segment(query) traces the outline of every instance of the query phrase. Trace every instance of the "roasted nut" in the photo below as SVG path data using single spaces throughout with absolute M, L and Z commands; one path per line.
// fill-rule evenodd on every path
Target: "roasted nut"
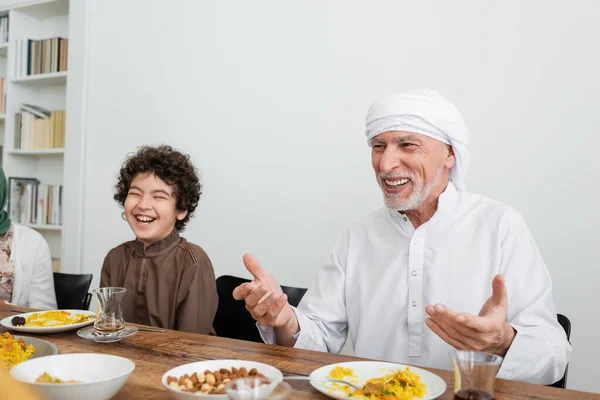
M 178 379 L 172 376 L 168 376 L 167 379 L 167 384 L 169 385 L 173 382 L 177 383 Z
M 197 374 L 198 383 L 202 384 L 203 383 L 205 382 L 206 378 L 205 374 Z
M 243 367 L 239 369 L 239 375 L 241 375 L 243 377 L 248 377 L 248 373 L 245 367 Z
M 236 374 L 237 376 L 238 372 L 238 369 L 234 367 L 233 366 L 231 370 L 232 374 Z
M 229 380 L 231 379 L 227 378 L 223 380 L 223 384 L 225 384 L 231 381 Z
M 206 383 L 211 384 L 209 385 L 214 385 L 215 381 L 216 381 L 215 376 L 211 373 L 210 373 L 206 375 Z
M 220 381 L 222 380 L 221 373 L 219 371 L 215 371 L 213 374 L 215 378 L 215 381 Z
M 185 385 L 187 389 L 191 389 L 194 386 L 191 380 L 191 379 L 186 378 L 185 380 L 184 378 L 184 385 Z
M 191 381 L 193 385 L 197 385 L 198 383 L 198 378 L 197 373 L 193 373 L 191 377 Z
M 218 371 L 222 374 L 230 375 L 231 373 L 228 369 L 224 368 L 222 368 Z
M 218 391 L 222 389 L 224 389 L 225 385 L 223 384 L 221 384 L 217 386 L 216 389 Z
M 211 391 L 212 387 L 213 386 L 207 383 L 203 383 L 205 384 L 202 384 L 200 390 L 203 392 L 207 393 Z
M 212 371 L 208 370 L 205 370 L 204 373 L 204 375 L 212 374 Z
M 249 372 L 248 374 L 251 376 L 253 376 L 257 374 L 257 372 L 256 368 L 252 368 Z
M 175 389 L 179 389 L 179 383 L 178 385 L 177 381 L 171 381 L 168 385 L 170 388 Z

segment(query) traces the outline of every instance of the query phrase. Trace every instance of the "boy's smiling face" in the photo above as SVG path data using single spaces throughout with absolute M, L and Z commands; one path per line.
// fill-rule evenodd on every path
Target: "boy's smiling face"
M 174 228 L 177 220 L 182 220 L 187 215 L 187 211 L 181 211 L 176 209 L 175 186 L 168 184 L 153 173 L 139 173 L 132 179 L 124 204 L 125 217 L 137 238 L 145 244 L 149 245 L 164 238 L 170 234 Z

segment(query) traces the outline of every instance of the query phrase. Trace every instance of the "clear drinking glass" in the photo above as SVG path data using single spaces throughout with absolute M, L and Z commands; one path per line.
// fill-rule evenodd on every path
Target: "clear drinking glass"
M 494 400 L 494 387 L 495 377 L 502 363 L 503 358 L 499 356 L 487 353 L 472 351 L 461 351 L 457 350 L 449 353 L 452 359 L 455 374 L 454 395 L 454 400 Z
M 252 400 L 256 399 L 267 400 L 282 400 L 289 396 L 291 392 L 291 387 L 287 382 L 273 383 L 268 380 L 268 379 L 260 377 L 250 377 L 248 378 L 240 378 L 232 380 L 225 385 L 226 392 L 229 398 L 233 400 Z
M 98 308 L 94 325 L 94 330 L 98 333 L 108 335 L 117 333 L 121 331 L 125 328 L 125 322 L 122 311 L 121 302 L 126 289 L 119 287 L 104 287 L 102 288 L 93 289 L 92 291 L 97 301 Z

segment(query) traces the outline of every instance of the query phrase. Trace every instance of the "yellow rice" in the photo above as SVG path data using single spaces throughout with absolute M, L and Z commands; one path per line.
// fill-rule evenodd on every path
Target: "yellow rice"
M 354 391 L 345 385 L 333 384 L 334 389 L 340 389 L 350 397 L 385 400 L 410 400 L 423 397 L 426 393 L 426 385 L 421 382 L 419 376 L 413 372 L 407 366 L 406 370 L 399 369 L 393 373 L 380 377 L 369 379 L 364 385 L 363 389 Z M 342 379 L 349 380 L 348 377 L 352 378 L 356 376 L 350 368 L 342 368 L 338 366 L 331 371 L 330 377 L 336 379 Z M 365 393 L 369 385 L 374 385 L 378 389 L 369 393 Z M 385 383 L 388 379 L 392 379 L 389 382 Z M 351 383 L 354 383 L 350 378 Z
M 45 327 L 60 326 L 79 323 L 88 321 L 96 315 L 83 313 L 74 314 L 64 311 L 48 311 L 46 312 L 34 313 L 26 317 L 26 321 L 25 326 L 40 326 Z
M 8 332 L 0 336 L 0 363 L 5 367 L 10 368 L 15 365 L 26 360 L 33 355 L 35 349 L 33 345 L 26 345 L 21 338 L 17 340 Z

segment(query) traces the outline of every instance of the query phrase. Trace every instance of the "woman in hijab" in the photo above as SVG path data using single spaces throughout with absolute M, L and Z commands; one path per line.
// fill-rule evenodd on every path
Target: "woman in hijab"
M 12 304 L 45 310 L 56 309 L 56 301 L 50 252 L 47 244 L 41 234 L 27 227 L 11 222 L 9 215 L 5 209 L 7 204 L 8 196 L 8 187 L 4 171 L 0 165 L 0 302 L 6 302 Z

